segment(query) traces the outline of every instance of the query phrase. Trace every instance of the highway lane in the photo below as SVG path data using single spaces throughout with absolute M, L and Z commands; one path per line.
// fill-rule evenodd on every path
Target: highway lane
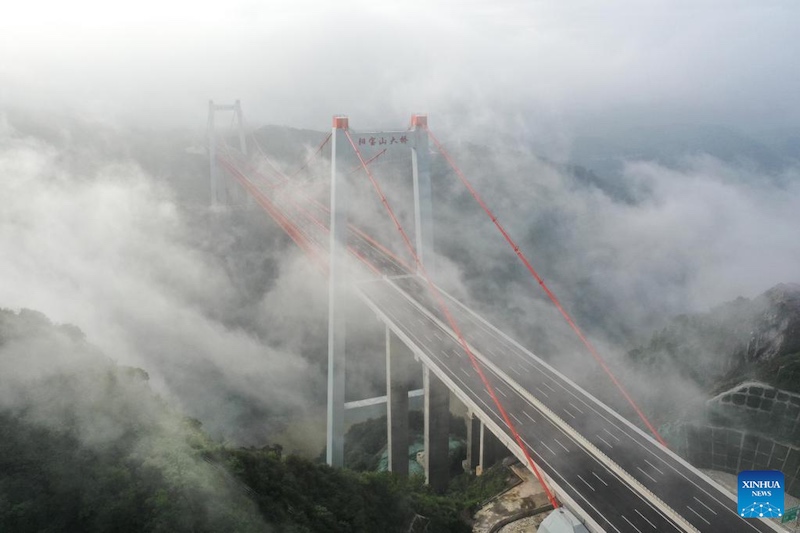
M 517 383 L 536 397 L 649 490 L 682 515 L 700 531 L 781 531 L 769 521 L 743 519 L 738 515 L 736 503 L 730 495 L 701 473 L 586 392 L 453 298 L 445 295 L 450 310 L 469 343 L 504 371 L 504 378 Z M 432 300 L 424 280 L 415 276 L 392 280 L 394 284 L 433 315 L 445 322 L 438 308 Z
M 517 429 L 530 451 L 536 463 L 599 524 L 608 531 L 628 532 L 645 531 L 683 531 L 668 517 L 641 495 L 629 487 L 626 481 L 607 468 L 546 416 L 526 397 L 508 385 L 499 375 L 486 371 L 507 411 L 520 423 Z M 432 318 L 420 312 L 420 309 L 385 281 L 376 281 L 358 285 L 364 297 L 413 343 L 417 350 L 426 353 L 437 368 L 443 372 L 485 415 L 490 418 L 510 436 L 509 430 L 473 368 L 469 364 L 468 357 L 458 342 Z

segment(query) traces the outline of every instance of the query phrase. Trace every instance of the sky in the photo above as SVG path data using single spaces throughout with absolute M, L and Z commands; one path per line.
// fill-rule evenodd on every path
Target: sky
M 800 121 L 800 72 L 794 59 L 800 49 L 796 23 L 800 16 L 800 4 L 791 0 L 740 1 L 702 0 L 698 1 L 620 0 L 599 3 L 587 1 L 449 1 L 409 0 L 398 2 L 354 0 L 328 1 L 162 1 L 119 2 L 35 0 L 6 6 L 0 25 L 0 105 L 79 112 L 94 118 L 150 125 L 191 126 L 203 123 L 208 98 L 225 103 L 240 97 L 249 121 L 322 129 L 336 113 L 350 114 L 353 127 L 405 124 L 412 112 L 430 112 L 433 125 L 467 129 L 490 123 L 535 135 L 567 135 L 588 129 L 601 130 L 611 123 L 712 122 L 747 128 L 795 127 Z

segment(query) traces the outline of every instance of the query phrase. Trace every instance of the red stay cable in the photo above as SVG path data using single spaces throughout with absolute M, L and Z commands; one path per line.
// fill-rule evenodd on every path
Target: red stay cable
M 442 155 L 477 202 L 491 220 L 522 262 L 529 272 L 542 288 L 564 318 L 625 399 L 629 403 L 646 426 L 655 437 L 664 447 L 668 447 L 663 438 L 609 368 L 606 363 L 554 294 L 548 287 L 528 259 L 478 193 L 434 134 L 426 126 L 426 131 Z
M 432 282 L 418 256 L 408 236 L 388 202 L 380 186 L 367 166 L 363 157 L 347 130 L 343 130 L 381 201 L 412 256 L 419 272 L 425 280 L 440 309 L 444 315 L 449 325 L 458 338 L 460 344 L 469 358 L 471 363 L 511 432 L 513 437 L 523 453 L 529 465 L 544 489 L 550 502 L 554 508 L 558 508 L 559 504 L 545 482 L 541 472 L 534 462 L 526 446 L 496 394 L 495 390 L 484 373 L 474 354 L 470 348 L 437 287 Z

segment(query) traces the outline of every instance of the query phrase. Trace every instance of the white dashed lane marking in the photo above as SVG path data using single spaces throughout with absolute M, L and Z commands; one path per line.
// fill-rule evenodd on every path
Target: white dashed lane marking
M 554 438 L 554 441 L 563 449 L 564 449 L 568 454 L 570 450 L 565 446 L 557 439 Z
M 707 524 L 710 525 L 710 522 L 696 511 L 691 507 L 687 505 L 686 507 Z
M 557 455 L 555 451 L 553 451 L 548 445 L 543 442 L 540 443 L 549 451 L 554 455 Z
M 605 428 L 602 428 L 603 430 L 604 431 L 618 442 L 621 442 L 619 438 L 620 437 L 618 437 L 609 431 Z
M 662 475 L 664 475 L 664 472 L 658 468 L 656 466 L 646 459 L 644 459 L 647 464 L 657 471 Z
M 707 505 L 703 502 L 697 498 L 693 496 L 693 497 L 696 501 L 702 505 L 712 513 L 716 515 L 718 513 L 712 509 Z
M 657 529 L 657 527 L 641 513 L 638 509 L 634 509 L 634 510 L 640 517 L 646 521 L 655 529 Z
M 599 439 L 604 443 L 610 448 L 613 448 L 613 446 L 601 436 L 600 435 L 596 435 L 598 439 Z
M 650 475 L 642 469 L 641 468 L 637 466 L 636 468 L 643 474 L 650 479 L 655 483 L 657 483 L 657 480 Z
M 577 477 L 587 486 L 593 491 L 596 491 L 596 489 L 586 481 L 583 477 L 578 474 Z
M 572 402 L 568 402 L 571 407 L 572 407 L 580 413 L 583 414 L 585 414 L 583 410 L 582 410 L 574 404 Z
M 634 528 L 637 532 L 642 533 L 640 529 L 633 524 L 628 518 L 623 515 L 620 515 L 630 526 Z

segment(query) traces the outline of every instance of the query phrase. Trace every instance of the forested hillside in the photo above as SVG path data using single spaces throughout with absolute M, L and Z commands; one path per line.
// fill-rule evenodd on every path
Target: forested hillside
M 17 313 L 0 309 L 0 531 L 29 532 L 225 532 L 271 531 L 302 532 L 406 532 L 427 526 L 429 531 L 470 531 L 467 522 L 471 507 L 482 498 L 481 488 L 493 479 L 476 484 L 466 479 L 458 480 L 449 496 L 431 495 L 420 479 L 400 480 L 387 473 L 361 473 L 336 469 L 294 456 L 283 457 L 280 447 L 232 448 L 210 440 L 197 420 L 187 418 L 152 391 L 145 370 L 120 366 L 93 347 L 76 327 L 53 325 L 44 315 L 27 309 Z
M 706 313 L 677 316 L 664 328 L 654 334 L 648 342 L 630 351 L 628 357 L 641 368 L 652 374 L 665 371 L 676 371 L 710 393 L 715 393 L 748 379 L 759 380 L 779 388 L 800 393 L 800 285 L 793 283 L 777 285 L 754 299 L 740 298 L 718 306 Z

